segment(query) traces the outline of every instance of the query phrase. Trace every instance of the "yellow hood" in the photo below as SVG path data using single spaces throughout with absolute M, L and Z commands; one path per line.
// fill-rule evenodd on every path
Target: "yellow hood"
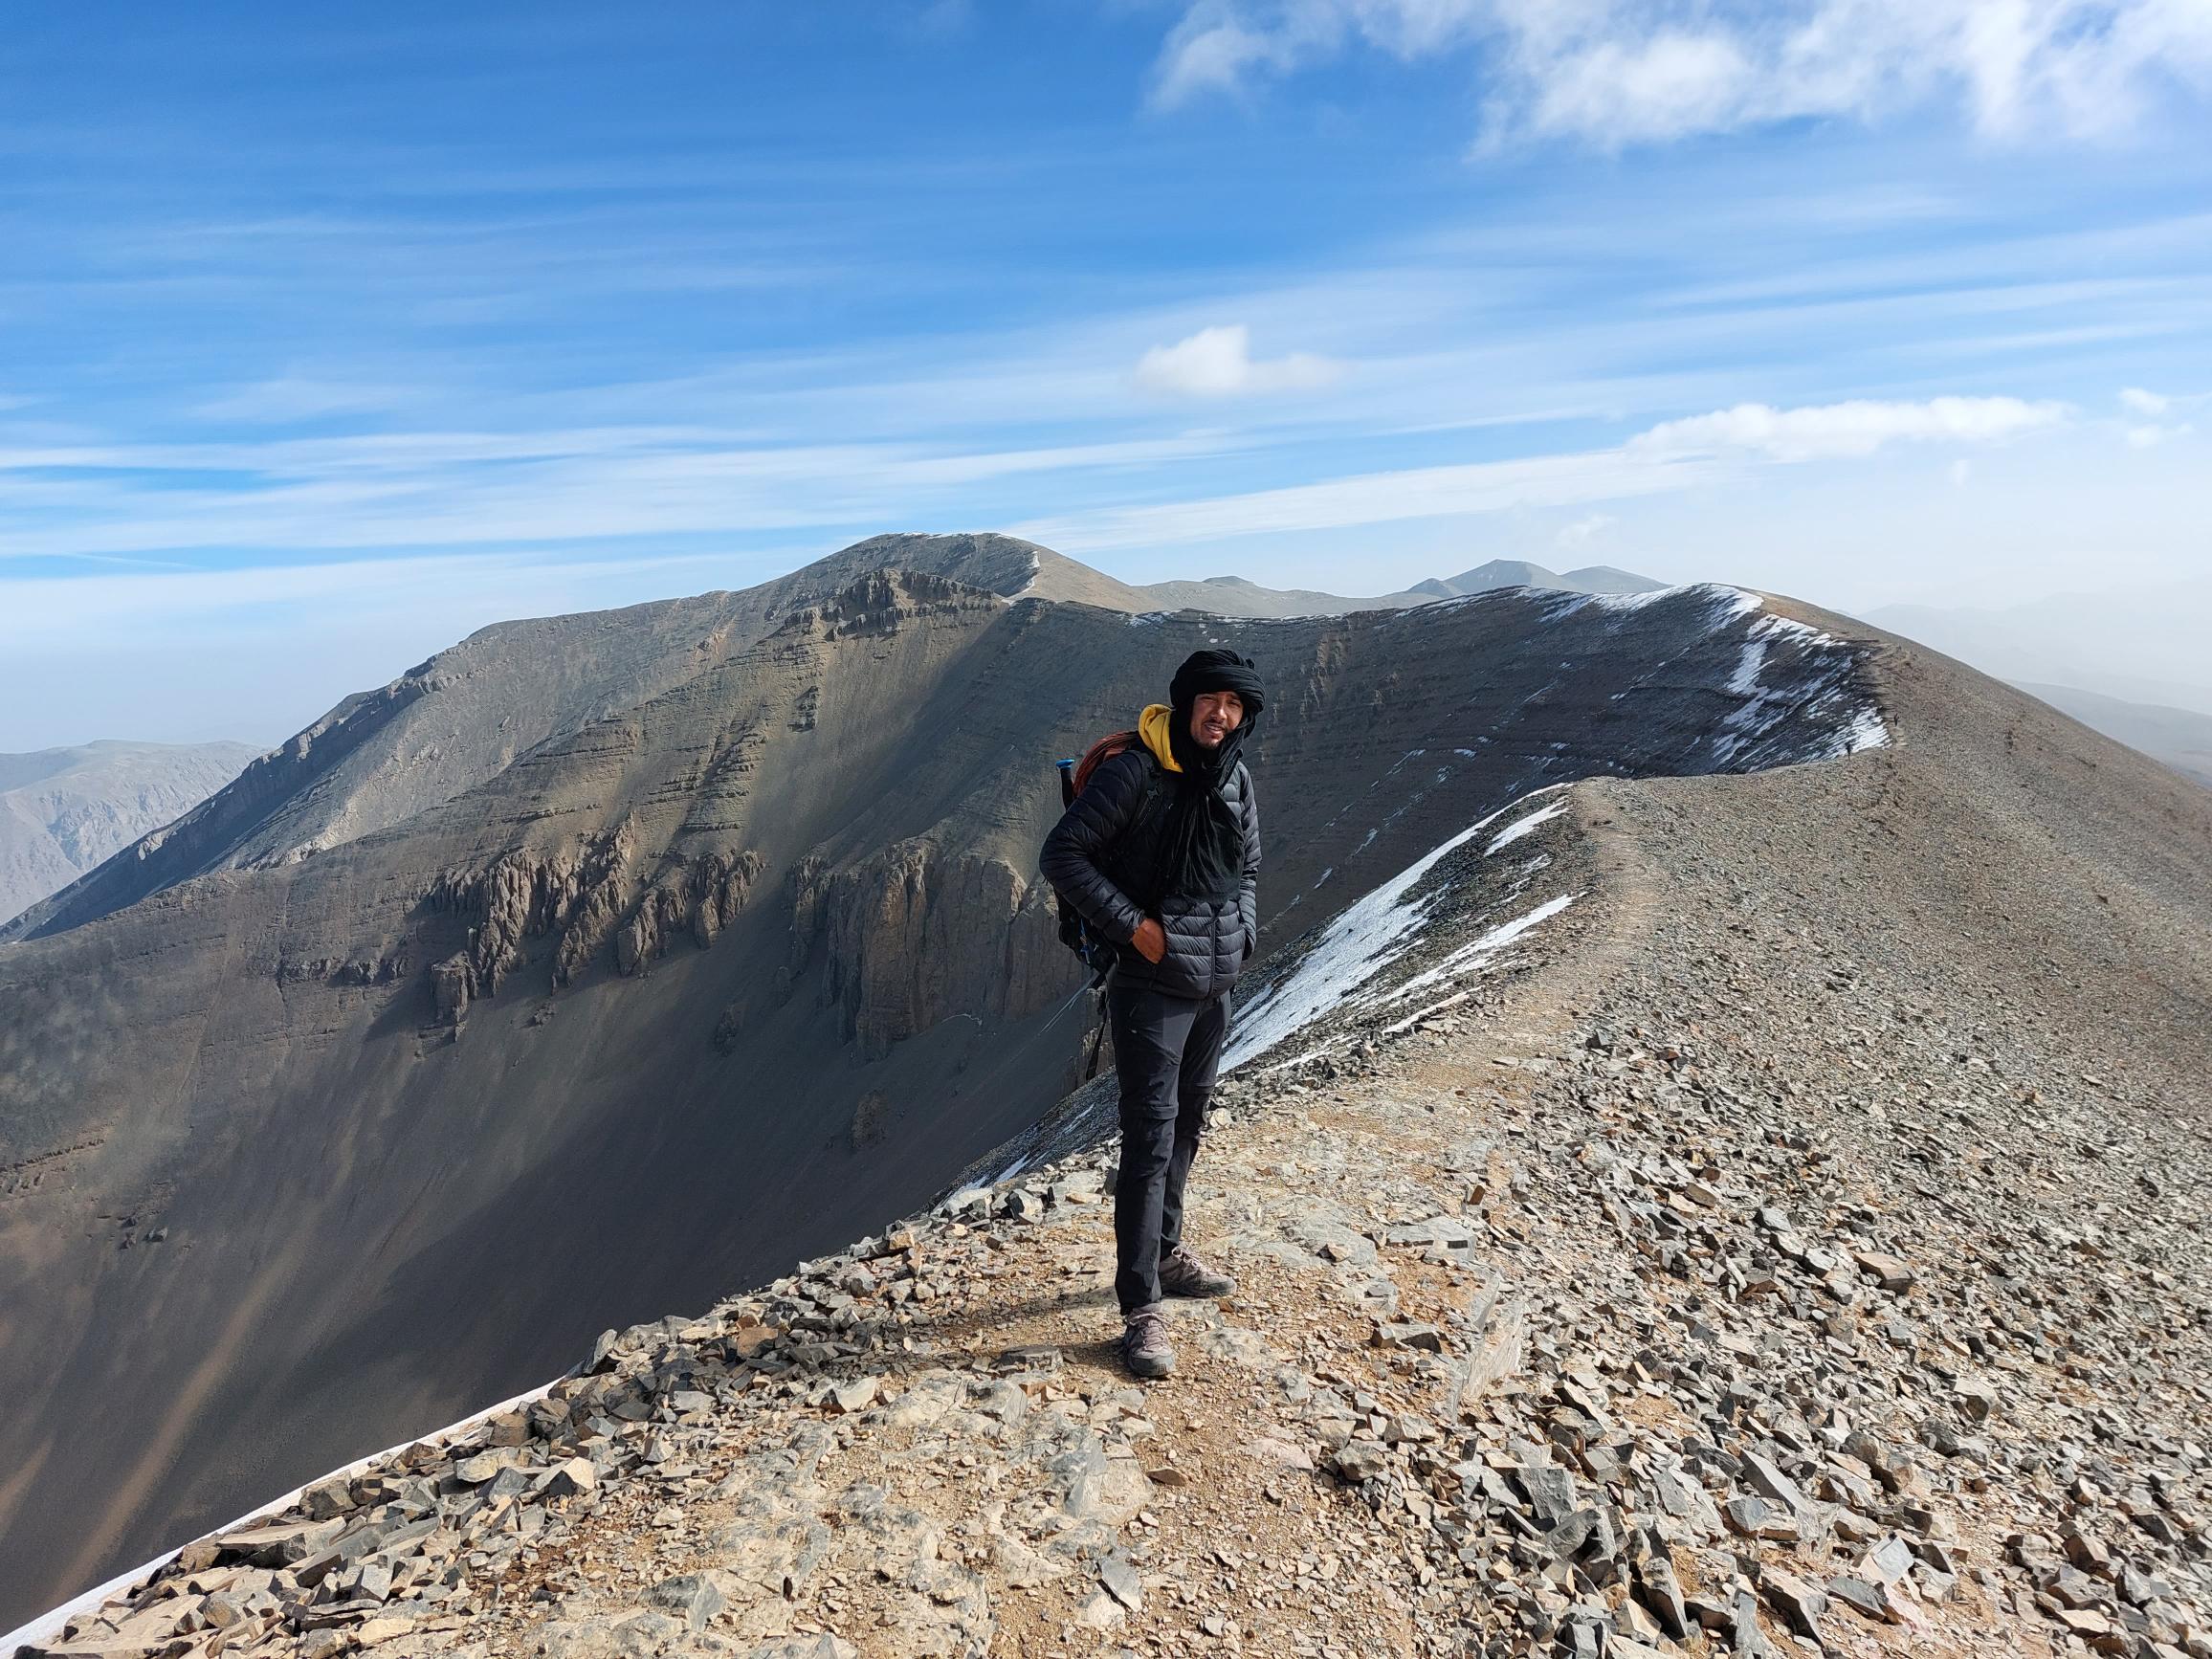
M 1172 711 L 1168 705 L 1153 704 L 1142 709 L 1138 726 L 1139 735 L 1145 745 L 1166 771 L 1179 774 L 1183 769 L 1173 754 L 1171 745 Z

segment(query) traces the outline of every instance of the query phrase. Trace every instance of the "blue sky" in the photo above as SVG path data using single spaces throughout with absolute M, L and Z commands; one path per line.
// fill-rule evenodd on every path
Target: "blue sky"
M 1499 557 L 1747 582 L 1857 610 L 1891 602 L 1993 604 L 2128 584 L 2171 622 L 2212 574 L 2212 0 L 1096 0 L 587 6 L 106 5 L 19 11 L 0 50 L 0 749 L 112 737 L 273 741 L 487 621 L 747 584 L 879 529 L 1010 529 L 1136 581 L 1233 571 L 1269 583 L 1373 593 Z

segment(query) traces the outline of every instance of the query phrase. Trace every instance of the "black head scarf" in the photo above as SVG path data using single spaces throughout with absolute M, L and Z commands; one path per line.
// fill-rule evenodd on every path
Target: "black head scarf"
M 1231 651 L 1208 648 L 1192 653 L 1178 670 L 1170 684 L 1170 748 L 1183 771 L 1170 776 L 1174 790 L 1162 851 L 1162 895 L 1193 899 L 1224 899 L 1237 895 L 1243 872 L 1243 828 L 1239 812 L 1222 797 L 1222 785 L 1233 776 L 1265 701 L 1254 663 Z M 1244 718 L 1217 749 L 1206 751 L 1190 736 L 1191 712 L 1200 694 L 1224 691 L 1235 693 L 1243 703 Z

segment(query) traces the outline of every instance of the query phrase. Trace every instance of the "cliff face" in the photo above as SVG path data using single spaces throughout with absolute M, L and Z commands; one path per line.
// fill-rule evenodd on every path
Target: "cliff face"
M 809 961 L 819 952 L 825 962 L 824 996 L 840 1009 L 850 1037 L 874 1055 L 955 1014 L 1020 1021 L 1067 994 L 1080 975 L 1056 937 L 1057 917 L 1049 888 L 1032 876 L 1028 882 L 1006 860 L 945 853 L 927 841 L 897 844 L 831 876 L 822 868 L 810 889 L 793 894 L 793 937 L 796 953 Z
M 1267 830 L 1262 951 L 1305 929 L 1515 794 L 1576 775 L 1718 770 L 1847 749 L 1868 695 L 1857 653 L 1720 589 L 1686 590 L 1630 608 L 1519 592 L 1406 611 L 1241 624 L 1002 597 L 925 573 L 865 573 L 741 649 L 718 649 L 654 696 L 546 739 L 457 797 L 306 857 L 213 872 L 63 932 L 0 948 L 0 1165 L 18 1166 L 0 1204 L 0 1618 L 35 1609 L 266 1493 L 550 1376 L 597 1330 L 714 1296 L 910 1209 L 1045 1110 L 1073 1077 L 1090 1013 L 1030 872 L 1058 803 L 1051 761 L 1127 722 L 1192 648 L 1218 639 L 1254 655 L 1274 695 L 1251 752 Z

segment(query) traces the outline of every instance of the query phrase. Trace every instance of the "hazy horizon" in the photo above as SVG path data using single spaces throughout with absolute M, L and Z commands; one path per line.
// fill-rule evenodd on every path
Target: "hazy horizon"
M 2036 680 L 2140 703 L 2212 715 L 2212 676 L 2202 670 L 2201 642 L 2212 629 L 2212 579 L 2115 595 L 2086 588 L 2007 606 L 1958 607 L 1878 606 L 1848 613 L 1912 637 L 2005 680 Z M 204 725 L 192 703 L 165 698 L 142 708 L 133 700 L 91 697 L 73 709 L 18 702 L 0 712 L 0 752 L 22 753 L 107 741 L 182 744 L 238 741 L 272 749 L 352 694 L 374 690 L 482 628 L 542 616 L 674 599 L 770 578 L 837 549 L 826 546 L 806 551 L 745 581 L 632 591 L 597 601 L 490 615 L 444 635 L 431 615 L 390 629 L 382 667 L 375 654 L 383 636 L 369 635 L 352 679 L 345 660 L 317 662 L 312 674 L 290 670 L 288 709 L 270 726 Z M 137 725 L 41 740 L 39 731 L 70 731 L 103 705 L 117 721 L 135 719 Z M 625 588 L 667 565 L 634 564 L 591 574 L 612 586 Z M 1476 566 L 1460 564 L 1425 571 L 1389 589 L 1398 592 L 1427 577 L 1449 578 Z M 1316 590 L 1350 597 L 1374 597 L 1343 580 L 1316 584 Z M 1262 580 L 1246 571 L 1208 568 L 1185 573 L 1191 581 L 1225 575 Z M 1100 561 L 1094 567 L 1124 581 L 1166 580 L 1138 576 Z M 1559 574 L 1579 564 L 1561 559 L 1545 566 Z M 1825 605 L 1819 595 L 1792 592 L 1790 597 Z M 210 703 L 225 698 L 231 688 L 217 684 Z M 1679 581 L 1728 581 L 1721 576 L 1686 576 Z M 486 602 L 496 603 L 497 587 L 485 588 Z

